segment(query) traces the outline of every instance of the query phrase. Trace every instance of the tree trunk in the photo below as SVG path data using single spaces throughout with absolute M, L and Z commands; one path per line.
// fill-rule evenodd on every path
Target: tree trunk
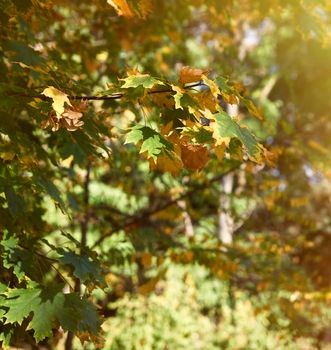
M 184 222 L 185 234 L 188 237 L 193 237 L 194 235 L 194 230 L 193 225 L 190 214 L 189 213 L 187 209 L 187 204 L 185 200 L 178 200 L 177 203 L 178 207 L 182 210 L 182 214 Z
M 234 221 L 231 212 L 231 195 L 233 191 L 234 177 L 234 173 L 229 173 L 222 178 L 220 182 L 219 212 L 218 223 L 218 237 L 222 243 L 227 244 L 231 244 L 233 240 L 234 225 Z M 239 109 L 237 104 L 227 104 L 227 113 L 232 117 L 237 117 Z

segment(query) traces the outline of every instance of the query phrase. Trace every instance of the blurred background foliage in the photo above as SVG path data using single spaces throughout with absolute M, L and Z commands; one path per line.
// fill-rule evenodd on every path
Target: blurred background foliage
M 93 302 L 102 321 L 101 339 L 91 335 L 94 321 L 86 320 L 88 327 L 79 326 L 74 340 L 55 321 L 52 332 L 39 345 L 28 326 L 29 312 L 23 323 L 13 323 L 9 330 L 3 318 L 0 324 L 0 341 L 4 346 L 88 349 L 101 348 L 117 350 L 205 349 L 254 350 L 331 349 L 331 271 L 330 260 L 331 238 L 330 170 L 331 94 L 331 5 L 329 0 L 167 0 L 96 0 L 90 1 L 0 0 L 0 112 L 0 284 L 12 288 L 27 288 L 31 280 L 46 287 L 55 282 Z M 179 110 L 157 109 L 141 102 L 136 90 L 128 90 L 127 98 L 91 101 L 84 115 L 84 126 L 76 131 L 42 129 L 40 125 L 51 110 L 50 103 L 37 98 L 47 86 L 54 86 L 70 95 L 100 96 L 111 95 L 118 80 L 135 71 L 176 82 L 183 65 L 208 70 L 211 78 L 222 76 L 258 106 L 264 117 L 262 121 L 249 115 L 247 106 L 239 106 L 238 117 L 268 149 L 272 163 L 257 164 L 240 155 L 234 156 L 238 147 L 232 143 L 231 157 L 212 157 L 204 169 L 199 171 L 183 170 L 177 175 L 150 169 L 150 162 L 131 144 L 125 144 L 125 131 L 134 123 L 142 123 L 160 130 L 160 112 L 163 121 L 178 120 Z M 0 306 L 0 318 L 7 311 Z

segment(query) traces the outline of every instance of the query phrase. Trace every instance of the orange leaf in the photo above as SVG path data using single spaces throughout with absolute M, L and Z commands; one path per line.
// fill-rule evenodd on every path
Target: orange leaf
M 187 66 L 183 66 L 180 72 L 180 76 L 179 80 L 181 84 L 183 84 L 200 81 L 203 75 L 208 73 L 208 70 L 197 69 L 195 68 L 191 68 Z
M 145 18 L 153 11 L 153 7 L 152 0 L 141 0 L 139 6 L 141 13 L 143 18 Z
M 133 17 L 135 16 L 134 13 L 128 4 L 126 0 L 107 0 L 108 4 L 115 8 L 115 9 L 118 14 L 118 15 L 128 17 Z
M 181 156 L 184 166 L 189 169 L 195 170 L 199 170 L 203 168 L 207 163 L 209 160 L 209 155 L 208 150 L 205 146 L 199 145 L 193 145 L 189 143 L 185 142 L 181 144 Z

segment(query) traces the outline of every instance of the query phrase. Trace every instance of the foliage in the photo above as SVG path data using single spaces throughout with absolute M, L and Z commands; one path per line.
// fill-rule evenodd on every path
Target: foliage
M 1 0 L 0 59 L 0 339 L 2 346 L 54 346 L 60 333 L 66 350 L 79 347 L 73 335 L 87 348 L 136 349 L 183 349 L 189 347 L 212 349 L 278 349 L 319 348 L 329 340 L 330 300 L 328 258 L 330 223 L 329 119 L 331 86 L 330 75 L 330 5 L 328 0 L 261 1 L 171 0 L 97 0 L 93 1 Z M 224 230 L 230 234 L 230 242 L 224 239 Z

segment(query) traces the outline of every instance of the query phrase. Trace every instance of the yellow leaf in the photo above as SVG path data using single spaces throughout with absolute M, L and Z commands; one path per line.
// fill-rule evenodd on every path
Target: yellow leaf
M 150 267 L 151 267 L 152 263 L 152 257 L 150 253 L 144 252 L 143 252 L 141 256 L 141 262 L 143 266 L 147 268 Z
M 39 104 L 42 100 L 39 98 L 33 98 L 35 99 L 27 104 L 34 108 L 38 109 L 38 102 Z
M 118 14 L 118 15 L 128 17 L 133 17 L 135 16 L 134 13 L 128 4 L 126 0 L 107 0 L 108 4 L 115 8 L 115 9 Z
M 215 145 L 214 150 L 215 154 L 218 160 L 221 161 L 223 159 L 226 147 L 226 145 L 224 144 L 216 146 Z
M 165 273 L 165 271 L 161 271 L 156 277 L 152 278 L 142 285 L 137 287 L 139 294 L 146 295 L 153 291 L 156 287 L 159 281 L 164 277 Z
M 52 86 L 48 86 L 42 93 L 44 95 L 53 99 L 53 101 L 52 106 L 58 116 L 62 116 L 61 115 L 65 110 L 64 104 L 66 103 L 71 106 L 72 106 L 66 94 L 57 89 Z
M 162 93 L 158 94 L 152 94 L 147 96 L 153 101 L 153 102 L 159 106 L 164 108 L 171 109 L 174 107 L 175 103 L 174 99 L 173 98 L 170 94 Z
M 308 143 L 309 147 L 310 147 L 318 151 L 323 154 L 325 154 L 325 155 L 329 153 L 328 149 L 324 147 L 324 146 L 312 139 L 308 140 Z
M 151 159 L 150 160 L 150 168 L 153 172 L 153 170 L 158 170 L 164 172 L 168 172 L 175 176 L 179 176 L 180 172 L 183 167 L 183 163 L 180 157 L 177 153 L 179 152 L 180 154 L 180 146 L 176 145 L 174 145 L 175 150 L 176 151 L 171 154 L 172 158 L 170 158 L 170 156 L 164 152 L 158 157 L 156 163 Z
M 14 158 L 16 154 L 14 153 L 16 152 L 10 151 L 6 151 L 4 152 L 0 152 L 0 158 L 6 161 L 9 160 L 15 159 Z
M 213 81 L 209 79 L 204 75 L 202 77 L 203 82 L 210 88 L 210 91 L 216 100 L 218 104 L 218 96 L 220 95 L 220 91 L 218 85 Z
M 260 120 L 264 120 L 264 118 L 262 114 L 252 101 L 248 99 L 243 99 L 243 102 L 248 110 L 249 113 L 253 116 Z
M 193 82 L 197 82 L 201 79 L 204 74 L 208 73 L 208 70 L 197 69 L 195 68 L 191 68 L 187 66 L 183 66 L 180 72 L 180 76 L 179 80 L 181 84 L 184 84 Z
M 59 163 L 61 164 L 59 165 L 66 168 L 70 168 L 70 167 L 74 158 L 74 157 L 75 156 L 71 155 L 67 158 L 63 159 L 61 159 Z
M 196 94 L 195 93 L 195 98 L 198 102 L 199 107 L 202 109 L 206 109 L 214 113 L 218 110 L 219 106 L 219 103 L 217 99 L 215 99 L 215 98 L 210 91 L 203 91 Z
M 236 96 L 234 95 L 228 94 L 222 91 L 221 90 L 221 95 L 223 99 L 226 102 L 224 103 L 231 104 L 238 104 L 238 100 Z

